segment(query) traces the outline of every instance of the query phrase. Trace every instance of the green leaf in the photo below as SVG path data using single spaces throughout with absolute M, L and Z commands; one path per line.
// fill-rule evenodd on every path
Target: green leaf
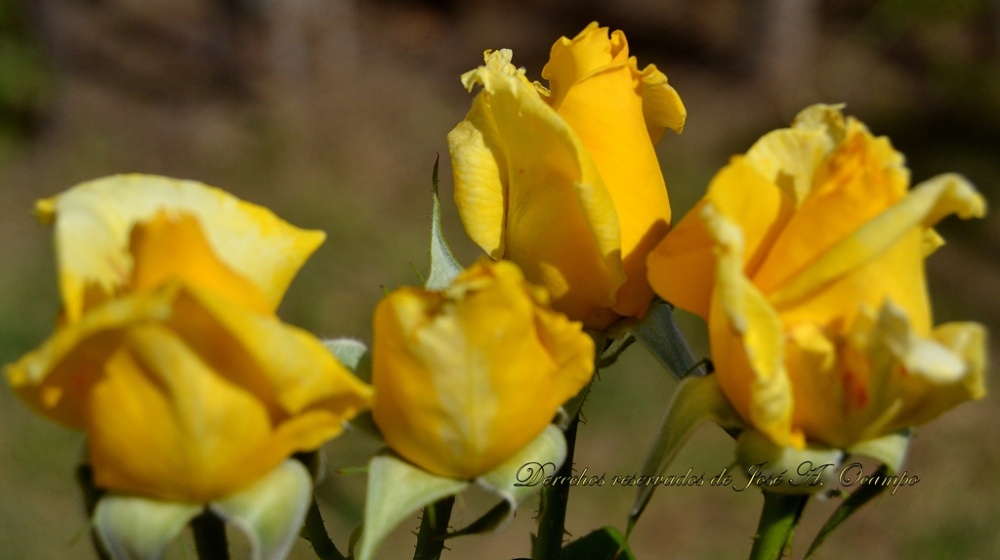
M 370 462 L 364 518 L 364 526 L 359 544 L 357 560 L 370 560 L 384 538 L 406 518 L 411 516 L 427 505 L 447 496 L 458 494 L 470 484 L 466 481 L 433 475 L 405 461 L 388 451 L 383 451 L 372 458 Z
M 458 263 L 444 238 L 441 228 L 441 214 L 438 190 L 438 175 L 439 161 L 435 160 L 432 181 L 432 197 L 433 201 L 431 238 L 430 249 L 430 272 L 424 286 L 430 290 L 440 290 L 450 285 L 454 278 L 462 271 L 463 267 Z
M 509 503 L 511 512 L 515 511 L 527 498 L 538 493 L 541 489 L 544 478 L 555 474 L 566 458 L 567 450 L 566 439 L 561 429 L 550 423 L 543 432 L 513 456 L 495 469 L 477 478 L 476 483 L 500 495 Z
M 714 376 L 684 378 L 678 386 L 653 445 L 648 453 L 642 472 L 648 475 L 661 475 L 677 453 L 696 428 L 706 421 L 714 421 L 724 428 L 742 428 L 743 424 L 735 410 L 733 410 Z M 657 486 L 641 486 L 629 516 L 628 529 L 630 533 L 646 506 Z
M 615 527 L 605 527 L 594 531 L 583 537 L 568 544 L 563 550 L 562 560 L 635 560 L 635 557 L 629 548 L 626 538 Z
M 300 531 L 312 500 L 312 480 L 306 467 L 296 460 L 289 459 L 245 490 L 221 500 L 211 503 L 209 507 L 226 521 L 230 522 L 247 536 L 251 546 L 251 560 L 281 560 L 287 557 Z
M 641 343 L 679 380 L 689 375 L 703 375 L 710 373 L 704 362 L 696 360 L 690 348 L 673 319 L 673 307 L 663 300 L 655 299 L 651 304 L 646 314 L 640 321 L 629 326 L 628 331 Z
M 169 502 L 129 495 L 106 494 L 98 502 L 94 512 L 93 520 L 95 528 L 107 551 L 116 560 L 157 560 L 162 557 L 166 546 L 177 537 L 190 520 L 203 511 L 204 506 L 199 504 Z
M 908 445 L 910 434 L 909 430 L 905 430 L 857 444 L 847 450 L 853 455 L 864 455 L 880 461 L 883 465 L 875 472 L 874 477 L 892 476 L 900 471 Z M 891 485 L 874 484 L 870 485 L 861 485 L 853 491 L 832 514 L 820 530 L 808 549 L 805 558 L 809 558 L 833 531 L 864 505 L 876 497 Z

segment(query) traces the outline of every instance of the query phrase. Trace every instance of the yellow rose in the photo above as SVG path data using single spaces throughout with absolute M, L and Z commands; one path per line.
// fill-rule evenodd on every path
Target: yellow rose
M 922 260 L 942 242 L 931 228 L 946 215 L 957 212 L 963 218 L 983 216 L 986 203 L 962 177 L 945 174 L 908 190 L 909 177 L 902 158 L 885 138 L 874 138 L 861 122 L 843 116 L 837 107 L 816 105 L 801 112 L 791 128 L 771 132 L 717 174 L 703 199 L 649 256 L 650 281 L 658 295 L 707 319 L 718 384 L 744 421 L 777 445 L 800 447 L 809 442 L 842 449 L 930 420 L 958 403 L 983 396 L 985 331 L 980 324 L 954 323 L 933 327 Z
M 477 84 L 483 87 L 467 117 L 448 136 L 455 182 L 455 198 L 467 232 L 492 258 L 516 261 L 530 281 L 547 287 L 553 296 L 553 307 L 592 328 L 603 329 L 622 316 L 642 316 L 653 296 L 646 279 L 646 255 L 668 231 L 671 217 L 667 192 L 654 149 L 666 127 L 681 132 L 686 115 L 682 102 L 664 74 L 651 65 L 640 71 L 621 30 L 613 33 L 593 22 L 574 39 L 562 38 L 555 43 L 541 76 L 550 82 L 550 90 L 527 80 L 523 69 L 514 69 L 509 49 L 485 53 L 486 64 L 461 76 L 469 91 Z
M 342 423 L 370 405 L 372 389 L 354 378 L 314 337 L 277 319 L 274 311 L 298 269 L 324 238 L 323 232 L 295 229 L 268 211 L 201 184 L 150 176 L 115 176 L 86 183 L 56 197 L 38 202 L 41 220 L 54 223 L 63 316 L 51 339 L 7 369 L 8 380 L 24 400 L 45 416 L 85 432 L 96 485 L 116 492 L 169 500 L 203 503 L 238 492 L 272 471 L 295 452 L 315 449 L 342 430 Z
M 582 330 L 582 325 L 550 310 L 544 290 L 526 283 L 519 269 L 511 263 L 483 261 L 464 271 L 444 291 L 433 291 L 408 287 L 394 291 L 377 306 L 374 317 L 373 383 L 379 393 L 372 414 L 388 445 L 401 456 L 433 474 L 470 480 L 495 468 L 541 434 L 562 404 L 588 384 L 593 370 L 594 343 Z

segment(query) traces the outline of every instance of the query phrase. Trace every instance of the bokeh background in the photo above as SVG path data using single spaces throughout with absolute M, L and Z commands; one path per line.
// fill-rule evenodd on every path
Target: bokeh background
M 916 182 L 950 170 L 968 175 L 995 207 L 1000 179 L 1000 2 L 993 0 L 600 0 L 468 0 L 0 0 L 0 362 L 7 364 L 41 343 L 51 330 L 58 307 L 50 233 L 33 220 L 33 202 L 86 180 L 119 172 L 146 172 L 204 181 L 271 208 L 298 226 L 325 229 L 330 237 L 295 281 L 280 311 L 284 319 L 325 337 L 351 336 L 370 341 L 370 313 L 384 290 L 417 282 L 416 270 L 426 270 L 431 167 L 441 153 L 446 231 L 464 263 L 478 255 L 464 235 L 453 207 L 445 135 L 465 115 L 472 98 L 459 84 L 459 74 L 480 64 L 483 49 L 509 47 L 536 80 L 552 44 L 560 35 L 573 36 L 592 20 L 624 30 L 641 65 L 653 63 L 665 71 L 689 108 L 685 133 L 667 136 L 658 149 L 677 217 L 691 207 L 715 171 L 770 129 L 787 125 L 799 109 L 814 102 L 838 102 L 905 153 Z M 990 373 L 991 396 L 963 406 L 916 432 L 906 467 L 921 483 L 881 497 L 844 525 L 816 558 L 1000 558 L 1000 388 Z M 0 559 L 92 559 L 73 472 L 84 448 L 81 436 L 33 415 L 0 382 Z M 609 476 L 636 473 L 676 383 L 639 348 L 599 376 L 578 439 L 577 468 Z M 659 489 L 631 541 L 638 558 L 741 558 L 747 555 L 761 502 L 759 494 L 717 488 Z M 974 320 L 999 333 L 1000 211 L 981 221 L 947 220 L 939 229 L 950 243 L 927 262 L 937 321 Z M 378 445 L 360 433 L 349 433 L 326 447 L 329 475 L 319 490 L 331 533 L 342 550 L 360 519 L 365 476 L 335 473 L 362 464 Z M 634 493 L 624 488 L 582 488 L 571 493 L 568 531 L 576 538 L 603 524 L 622 528 Z M 445 558 L 505 559 L 528 555 L 534 500 L 500 533 L 451 540 Z M 712 425 L 698 431 L 670 470 L 715 473 L 732 462 L 731 439 Z M 382 547 L 380 559 L 411 557 L 416 518 L 403 524 Z M 797 558 L 836 503 L 831 501 L 807 508 L 793 557 Z M 475 491 L 458 502 L 452 523 L 463 526 L 493 503 Z M 701 323 L 681 317 L 697 353 L 707 355 Z M 170 551 L 174 558 L 194 558 L 183 542 Z M 293 557 L 312 558 L 304 540 Z

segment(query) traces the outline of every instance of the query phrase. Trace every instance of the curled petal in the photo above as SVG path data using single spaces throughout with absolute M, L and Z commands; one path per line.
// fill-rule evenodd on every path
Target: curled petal
M 709 320 L 711 340 L 719 384 L 746 421 L 780 445 L 803 445 L 802 434 L 792 432 L 792 390 L 784 364 L 784 334 L 779 317 L 764 297 L 742 273 L 743 240 L 739 229 L 716 211 L 712 205 L 707 205 L 702 212 L 706 222 L 717 243 L 716 289 Z
M 213 251 L 229 268 L 258 286 L 272 309 L 276 308 L 293 277 L 309 255 L 321 244 L 325 236 L 322 232 L 301 230 L 288 224 L 266 209 L 239 200 L 223 191 L 195 182 L 138 174 L 113 176 L 84 183 L 58 196 L 40 201 L 36 208 L 42 222 L 55 222 L 55 238 L 60 275 L 59 282 L 67 319 L 73 321 L 79 319 L 89 299 L 107 297 L 121 291 L 131 277 L 133 264 L 129 249 L 130 234 L 135 224 L 149 221 L 159 213 L 188 214 L 197 218 Z

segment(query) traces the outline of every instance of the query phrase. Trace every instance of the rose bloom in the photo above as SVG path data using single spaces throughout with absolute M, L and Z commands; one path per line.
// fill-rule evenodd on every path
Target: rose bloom
M 379 393 L 373 411 L 374 419 L 388 445 L 406 460 L 434 474 L 470 480 L 497 467 L 537 437 L 553 419 L 560 406 L 588 384 L 593 370 L 594 343 L 582 330 L 582 325 L 550 310 L 545 290 L 527 283 L 514 263 L 483 260 L 458 275 L 450 286 L 439 292 L 407 287 L 392 292 L 377 306 L 374 317 L 373 383 Z
M 653 64 L 639 71 L 635 57 L 630 57 L 624 33 L 591 24 L 572 40 L 563 37 L 555 43 L 541 76 L 549 81 L 549 88 L 528 81 L 523 70 L 514 68 L 510 50 L 486 51 L 486 64 L 461 76 L 465 87 L 483 86 L 468 115 L 448 136 L 455 183 L 455 197 L 466 232 L 493 258 L 515 261 L 530 281 L 547 287 L 553 296 L 553 307 L 590 328 L 604 329 L 622 316 L 642 316 L 653 296 L 646 279 L 646 255 L 668 231 L 671 217 L 667 192 L 654 149 L 667 127 L 680 133 L 687 115 L 682 102 L 663 74 Z
M 677 306 L 695 312 L 707 320 L 717 379 L 727 398 L 746 423 L 778 445 L 801 447 L 808 441 L 840 449 L 930 420 L 961 402 L 984 395 L 985 332 L 980 324 L 954 323 L 933 327 L 924 271 L 924 258 L 942 242 L 931 226 L 953 212 L 964 218 L 984 215 L 985 202 L 962 177 L 945 174 L 908 190 L 909 176 L 902 157 L 885 138 L 874 138 L 862 123 L 842 115 L 838 107 L 817 105 L 800 112 L 792 127 L 768 134 L 715 175 L 703 200 L 676 227 L 649 257 L 650 280 L 657 293 Z
M 370 405 L 372 389 L 354 378 L 312 335 L 279 321 L 274 311 L 299 267 L 324 239 L 323 232 L 296 229 L 267 210 L 198 183 L 134 174 L 95 180 L 37 204 L 41 221 L 54 224 L 63 312 L 54 334 L 42 346 L 7 368 L 8 379 L 18 394 L 40 414 L 86 432 L 89 458 L 97 486 L 117 492 L 167 500 L 203 503 L 237 492 L 273 470 L 293 453 L 313 450 L 342 431 L 342 423 Z

